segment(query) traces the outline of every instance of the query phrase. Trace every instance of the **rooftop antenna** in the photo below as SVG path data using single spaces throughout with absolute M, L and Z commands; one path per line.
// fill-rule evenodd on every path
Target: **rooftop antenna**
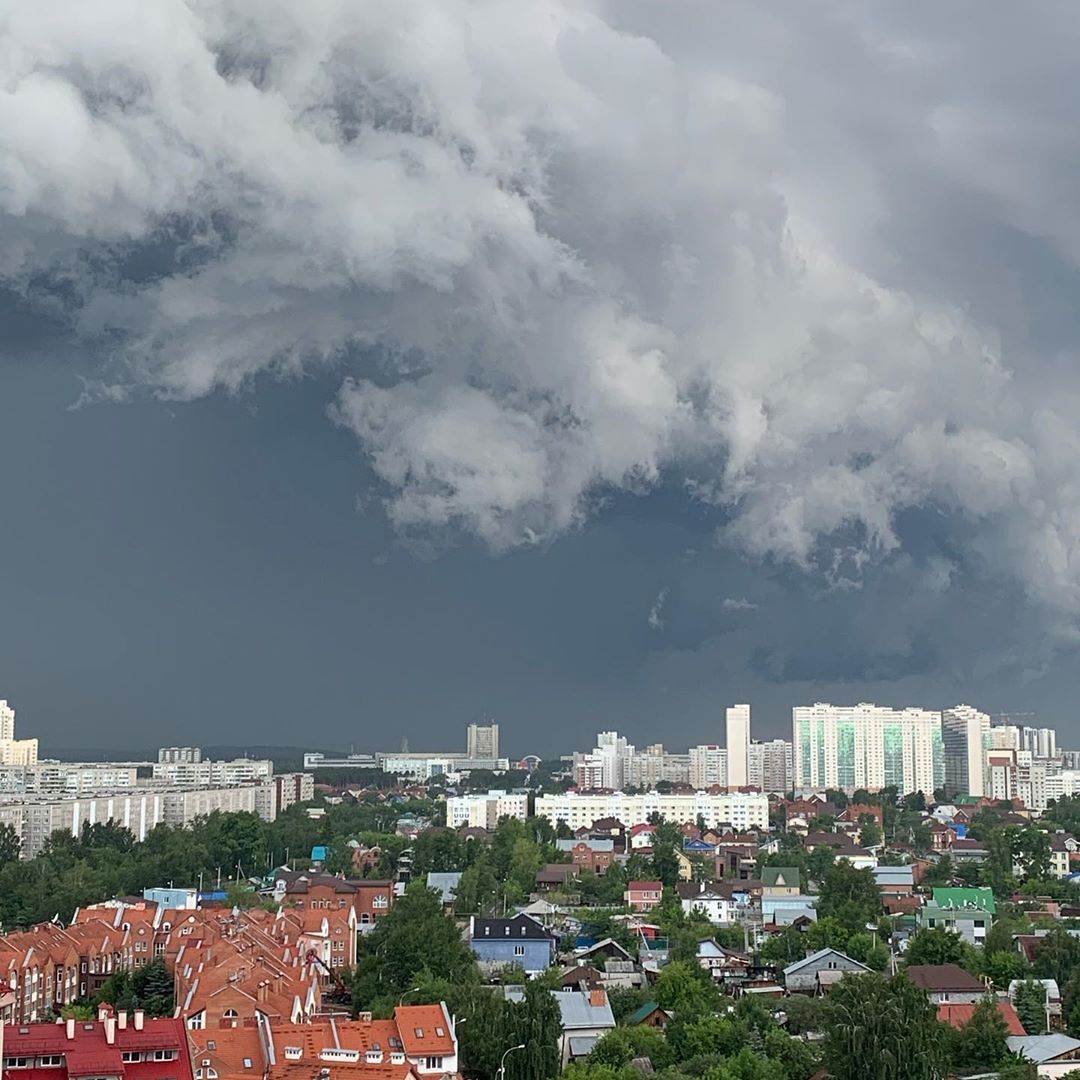
M 409 744 L 407 735 L 403 735 L 401 743 L 401 753 L 409 753 Z

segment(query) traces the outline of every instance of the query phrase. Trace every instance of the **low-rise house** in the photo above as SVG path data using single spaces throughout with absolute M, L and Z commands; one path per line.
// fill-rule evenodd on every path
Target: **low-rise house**
M 426 881 L 427 888 L 438 893 L 444 908 L 453 908 L 457 891 L 462 875 L 461 871 L 454 872 L 429 872 Z
M 878 889 L 881 894 L 883 901 L 887 898 L 907 897 L 912 895 L 914 890 L 913 869 L 909 866 L 876 866 L 872 871 Z
M 1009 1036 L 1005 1041 L 1010 1052 L 1036 1064 L 1038 1077 L 1063 1077 L 1080 1067 L 1080 1040 L 1061 1033 L 1042 1035 Z
M 987 859 L 987 851 L 984 842 L 972 838 L 958 837 L 947 847 L 947 852 L 954 864 L 980 864 Z
M 520 915 L 510 919 L 470 917 L 469 944 L 481 965 L 490 969 L 509 966 L 521 967 L 528 975 L 546 971 L 551 964 L 555 954 L 556 940 L 544 927 L 528 916 Z
M 982 944 L 993 922 L 997 904 L 989 888 L 962 888 L 934 888 L 931 901 L 919 910 L 919 925 L 928 929 L 943 928 L 959 934 L 971 944 Z
M 730 883 L 716 882 L 679 882 L 676 889 L 683 912 L 687 915 L 699 913 L 715 925 L 731 925 L 746 915 L 749 908 L 749 895 L 744 891 L 740 893 Z
M 768 866 L 763 869 L 761 874 L 762 890 L 762 897 L 783 897 L 798 896 L 801 892 L 801 874 L 798 867 L 784 867 Z
M 321 1018 L 305 1024 L 265 1022 L 258 1026 L 192 1033 L 194 1080 L 326 1080 L 442 1080 L 458 1075 L 458 1049 L 454 1021 L 444 1004 L 396 1007 L 392 1020 L 373 1020 L 370 1013 L 361 1013 L 357 1019 Z
M 752 966 L 750 957 L 742 953 L 723 947 L 712 938 L 701 938 L 697 944 L 696 956 L 699 966 L 710 974 L 714 982 L 726 984 L 736 983 L 746 979 Z
M 646 1003 L 625 1018 L 624 1023 L 628 1026 L 639 1026 L 652 1027 L 661 1030 L 665 1030 L 673 1017 L 673 1013 L 653 1001 Z
M 820 993 L 831 987 L 832 978 L 821 978 L 823 973 L 837 973 L 835 977 L 839 978 L 845 973 L 859 974 L 869 972 L 868 967 L 836 949 L 826 948 L 811 954 L 802 960 L 794 962 L 783 969 L 784 988 L 791 993 L 813 994 Z
M 908 979 L 925 992 L 931 1001 L 937 1004 L 977 1004 L 987 992 L 986 984 L 954 963 L 942 965 L 910 965 L 905 969 Z
M 535 888 L 538 893 L 558 891 L 565 891 L 573 886 L 580 872 L 580 867 L 572 863 L 554 863 L 548 864 L 535 874 Z
M 658 880 L 630 880 L 624 895 L 624 903 L 634 911 L 640 912 L 652 910 L 660 905 L 663 895 L 663 883 Z
M 961 1029 L 971 1020 L 977 1006 L 973 1004 L 939 1003 L 937 1007 L 937 1016 L 938 1020 L 957 1030 Z M 1015 1009 L 1010 1001 L 996 1001 L 997 1008 L 1006 1025 L 1008 1035 L 1026 1035 L 1025 1030 Z
M 563 1069 L 572 1061 L 587 1057 L 601 1037 L 616 1026 L 607 993 L 603 990 L 559 990 L 551 992 L 559 1007 L 563 1031 L 560 1041 L 560 1059 Z
M 192 1065 L 184 1025 L 177 1019 L 147 1019 L 142 1010 L 118 1013 L 106 1004 L 100 1008 L 95 1021 L 68 1019 L 62 1023 L 36 1023 L 5 1028 L 0 1034 L 0 1049 L 3 1055 L 3 1075 L 50 1076 L 58 1080 L 82 1080 L 89 1077 L 118 1078 L 126 1080 L 192 1080 Z
M 582 869 L 589 869 L 600 876 L 614 863 L 615 854 L 615 841 L 610 838 L 594 839 L 589 837 L 580 839 L 558 839 L 556 849 L 570 855 L 572 863 Z
M 1080 842 L 1076 837 L 1061 831 L 1057 831 L 1050 836 L 1051 856 L 1051 874 L 1060 879 L 1065 878 L 1076 871 L 1080 862 Z

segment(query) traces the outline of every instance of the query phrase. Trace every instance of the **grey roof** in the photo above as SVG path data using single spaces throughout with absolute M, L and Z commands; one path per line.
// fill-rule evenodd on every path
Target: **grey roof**
M 587 1056 L 592 1051 L 599 1039 L 597 1035 L 591 1035 L 587 1036 L 574 1036 L 569 1039 L 570 1057 L 580 1057 Z
M 575 838 L 571 839 L 557 839 L 557 851 L 571 852 L 578 844 L 584 844 L 592 851 L 596 853 L 614 853 L 614 839 L 606 839 Z
M 429 872 L 426 881 L 427 887 L 441 893 L 442 903 L 447 904 L 453 901 L 462 876 L 462 872 Z
M 1012 1053 L 1018 1054 L 1038 1064 L 1050 1061 L 1072 1051 L 1080 1049 L 1080 1040 L 1060 1033 L 1026 1036 L 1009 1036 L 1006 1040 L 1008 1048 Z
M 841 956 L 847 961 L 868 972 L 869 968 L 836 949 L 826 948 L 809 955 L 802 960 L 794 962 L 783 969 L 783 974 L 786 976 L 814 963 L 818 962 L 831 955 Z
M 913 874 L 911 866 L 879 866 L 871 869 L 877 884 L 913 885 Z
M 591 1005 L 591 992 L 576 990 L 556 990 L 551 992 L 559 1006 L 564 1030 L 603 1027 L 616 1027 L 610 1004 L 605 993 L 603 1005 Z
M 817 912 L 814 907 L 798 905 L 779 905 L 773 913 L 773 921 L 775 925 L 782 926 L 790 924 L 801 918 L 806 918 L 813 922 L 817 922 Z

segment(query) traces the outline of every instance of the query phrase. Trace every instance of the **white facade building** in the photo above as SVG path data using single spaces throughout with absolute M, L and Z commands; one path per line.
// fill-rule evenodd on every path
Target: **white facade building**
M 873 791 L 894 785 L 901 795 L 920 791 L 929 797 L 945 782 L 941 713 L 919 708 L 894 709 L 867 703 L 848 706 L 819 703 L 793 708 L 793 745 L 794 787 L 797 792 L 837 788 L 850 793 L 860 788 Z
M 942 712 L 942 736 L 945 767 L 944 785 L 947 798 L 962 794 L 982 797 L 986 792 L 986 749 L 991 728 L 990 715 L 968 705 L 959 705 Z
M 727 749 L 715 744 L 693 746 L 689 752 L 689 784 L 700 791 L 715 786 L 728 787 Z
M 1030 752 L 1034 758 L 1046 760 L 1055 758 L 1057 754 L 1056 730 L 1051 728 L 1038 728 L 1025 726 L 1021 730 L 1021 748 Z
M 21 766 L 34 766 L 38 760 L 38 742 L 36 738 L 19 740 L 15 738 L 15 712 L 6 699 L 0 699 L 0 765 Z
M 660 794 L 654 790 L 633 796 L 619 791 L 610 794 L 569 792 L 563 794 L 541 795 L 536 798 L 535 815 L 549 820 L 553 825 L 563 820 L 571 829 L 587 827 L 604 817 L 613 817 L 628 826 L 647 822 L 651 815 L 659 814 L 663 819 L 679 823 L 696 822 L 700 817 L 709 829 L 728 824 L 739 830 L 768 828 L 769 799 L 763 793 L 745 794 L 735 793 L 712 795 L 706 792 Z
M 726 713 L 727 783 L 728 788 L 738 789 L 748 785 L 748 773 L 750 734 L 750 704 L 737 704 L 727 708 Z
M 625 786 L 646 789 L 652 788 L 662 781 L 674 784 L 689 784 L 691 764 L 689 754 L 666 752 L 662 744 L 651 744 L 641 751 L 635 753 L 628 761 L 625 768 Z
M 499 755 L 499 726 L 496 722 L 484 725 L 474 723 L 470 723 L 467 730 L 467 757 L 471 759 L 497 759 Z
M 159 761 L 153 765 L 152 775 L 154 780 L 169 784 L 188 786 L 229 786 L 270 779 L 273 775 L 273 764 L 271 760 L 239 758 L 229 761 L 193 760 L 186 761 L 180 760 Z
M 528 794 L 523 792 L 488 791 L 490 792 L 448 797 L 446 801 L 447 825 L 453 829 L 465 826 L 494 829 L 502 818 L 508 817 L 523 821 L 528 819 Z
M 782 738 L 765 742 L 752 741 L 749 746 L 748 769 L 748 786 L 760 789 L 767 794 L 785 794 L 793 790 L 792 743 Z

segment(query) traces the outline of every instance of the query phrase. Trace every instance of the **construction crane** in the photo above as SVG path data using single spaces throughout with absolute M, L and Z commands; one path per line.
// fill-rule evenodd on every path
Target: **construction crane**
M 306 964 L 316 966 L 327 976 L 332 980 L 339 994 L 346 998 L 350 997 L 349 992 L 337 972 L 327 965 L 314 949 L 310 949 L 306 955 Z

